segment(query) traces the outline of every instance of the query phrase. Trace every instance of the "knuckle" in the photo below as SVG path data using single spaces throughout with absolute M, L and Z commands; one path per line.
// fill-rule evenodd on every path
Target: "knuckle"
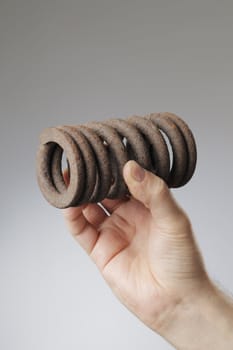
M 146 207 L 150 207 L 152 202 L 156 199 L 157 200 L 161 200 L 167 196 L 169 191 L 167 186 L 163 179 L 159 177 L 152 174 L 149 174 L 148 178 L 147 176 L 147 182 L 144 191 L 143 190 L 144 203 Z
M 158 177 L 156 177 L 156 179 L 154 181 L 153 191 L 154 195 L 161 197 L 163 197 L 167 195 L 168 193 L 168 188 L 166 184 L 162 178 Z

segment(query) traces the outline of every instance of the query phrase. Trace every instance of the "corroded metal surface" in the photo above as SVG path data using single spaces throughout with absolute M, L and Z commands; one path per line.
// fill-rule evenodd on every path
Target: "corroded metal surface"
M 164 179 L 169 187 L 181 187 L 189 181 L 195 171 L 197 154 L 195 142 L 192 132 L 182 119 L 171 113 L 154 113 L 143 117 L 133 116 L 126 119 L 112 119 L 102 122 L 92 122 L 75 126 L 62 126 L 44 129 L 40 137 L 40 144 L 37 156 L 37 178 L 42 193 L 49 203 L 58 208 L 64 208 L 90 202 L 99 202 L 105 198 L 121 198 L 127 194 L 127 188 L 122 175 L 123 166 L 129 159 L 133 159 L 147 169 Z M 64 152 L 67 159 L 69 171 L 69 186 L 65 184 L 62 172 L 62 158 Z

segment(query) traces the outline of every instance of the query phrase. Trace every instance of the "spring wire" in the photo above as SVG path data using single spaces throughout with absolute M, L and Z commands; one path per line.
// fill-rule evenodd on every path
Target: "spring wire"
M 40 144 L 37 156 L 37 175 L 38 183 L 42 193 L 48 202 L 54 206 L 60 208 L 80 205 L 86 203 L 99 202 L 106 198 L 122 198 L 129 192 L 123 178 L 122 171 L 126 162 L 131 159 L 137 161 L 141 166 L 159 176 L 166 182 L 169 187 L 180 187 L 186 184 L 191 178 L 195 170 L 197 153 L 195 141 L 192 132 L 184 121 L 174 114 L 165 112 L 149 114 L 143 117 L 137 116 L 132 116 L 126 119 L 110 119 L 103 122 L 90 122 L 82 125 L 72 126 L 61 126 L 45 129 L 40 136 Z M 69 174 L 69 185 L 65 184 L 62 168 L 62 162 L 63 152 L 67 159 Z

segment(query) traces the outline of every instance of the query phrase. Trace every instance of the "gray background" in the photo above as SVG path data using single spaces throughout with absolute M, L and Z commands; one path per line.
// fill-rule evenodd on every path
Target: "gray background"
M 175 191 L 175 195 L 190 216 L 210 274 L 216 280 L 230 292 L 233 288 L 232 268 L 233 264 L 232 247 L 233 240 L 232 223 L 232 180 L 233 176 L 232 153 L 233 105 L 232 101 L 233 75 L 232 63 L 233 59 L 232 35 L 233 31 L 233 1 L 189 0 L 123 0 L 75 0 L 52 1 L 18 0 L 0 0 L 0 133 L 1 170 L 0 295 L 0 348 L 5 350 L 96 349 L 173 349 L 164 340 L 143 325 L 118 302 L 103 281 L 96 268 L 67 232 L 60 211 L 48 205 L 38 190 L 35 175 L 35 156 L 38 143 L 38 135 L 43 128 L 60 124 L 81 123 L 90 120 L 103 120 L 109 117 L 122 117 L 159 111 L 171 111 L 181 116 L 188 122 L 196 137 L 199 153 L 197 174 L 186 187 Z

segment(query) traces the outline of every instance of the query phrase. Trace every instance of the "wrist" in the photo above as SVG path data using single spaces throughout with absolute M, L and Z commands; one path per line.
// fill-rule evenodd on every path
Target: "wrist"
M 159 332 L 163 337 L 178 349 L 183 350 L 205 350 L 209 347 L 211 350 L 220 349 L 229 350 L 233 348 L 233 304 L 232 300 L 222 293 L 211 281 L 206 281 L 198 291 L 183 298 L 181 302 L 175 307 L 168 320 L 161 328 Z

